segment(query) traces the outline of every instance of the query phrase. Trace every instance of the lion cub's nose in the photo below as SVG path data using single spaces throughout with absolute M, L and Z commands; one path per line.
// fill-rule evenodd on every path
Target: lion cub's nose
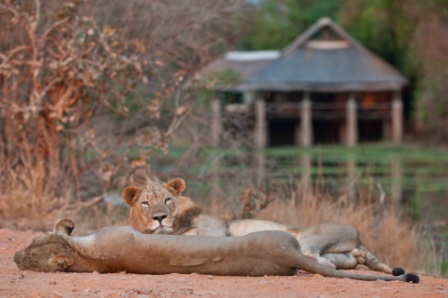
M 160 222 L 161 223 L 163 219 L 164 219 L 168 216 L 165 214 L 161 215 L 157 215 L 152 217 L 153 220 L 156 220 Z

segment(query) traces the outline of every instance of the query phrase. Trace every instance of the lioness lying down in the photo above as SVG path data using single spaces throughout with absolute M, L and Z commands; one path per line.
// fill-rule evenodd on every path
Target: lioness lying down
M 413 274 L 407 274 L 400 276 L 372 276 L 334 270 L 318 263 L 301 254 L 299 244 L 295 238 L 288 233 L 280 231 L 269 231 L 253 233 L 242 237 L 220 237 L 216 238 L 197 236 L 150 235 L 141 233 L 129 227 L 111 227 L 102 229 L 98 233 L 84 237 L 70 237 L 67 233 L 73 229 L 60 228 L 57 226 L 70 224 L 71 220 L 64 220 L 56 224 L 55 232 L 46 236 L 35 238 L 29 246 L 15 253 L 14 260 L 20 269 L 48 272 L 60 271 L 75 272 L 89 272 L 112 273 L 124 271 L 131 273 L 150 274 L 191 273 L 237 276 L 292 275 L 299 269 L 329 277 L 358 279 L 359 280 L 395 280 L 418 283 L 419 277 Z
M 378 260 L 363 244 L 360 240 L 358 230 L 351 225 L 341 224 L 323 224 L 304 227 L 297 227 L 275 223 L 270 221 L 249 219 L 230 221 L 226 221 L 214 216 L 203 214 L 200 207 L 194 204 L 190 198 L 182 196 L 182 192 L 186 189 L 186 182 L 181 178 L 176 178 L 169 181 L 165 184 L 147 179 L 146 184 L 142 186 L 130 186 L 125 188 L 122 193 L 123 200 L 131 206 L 130 213 L 130 220 L 133 228 L 143 233 L 156 234 L 190 235 L 207 236 L 241 236 L 260 231 L 276 230 L 288 232 L 299 241 L 302 253 L 324 265 L 334 269 L 353 269 L 359 264 L 364 264 L 370 269 L 395 275 L 401 275 L 405 273 L 403 269 L 399 268 L 392 269 Z

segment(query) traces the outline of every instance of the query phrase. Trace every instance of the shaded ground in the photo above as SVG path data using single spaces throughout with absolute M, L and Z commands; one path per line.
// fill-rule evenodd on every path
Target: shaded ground
M 328 278 L 303 272 L 296 276 L 280 277 L 223 277 L 192 274 L 188 275 L 172 274 L 162 276 L 127 274 L 70 273 L 42 273 L 27 271 L 19 271 L 12 259 L 14 252 L 28 245 L 33 237 L 40 235 L 31 231 L 15 231 L 7 229 L 0 229 L 0 297 L 149 297 L 183 297 L 188 296 L 217 297 L 358 297 L 362 296 L 371 297 L 448 297 L 448 279 L 428 276 L 421 276 L 421 284 L 409 284 L 401 282 L 386 282 L 382 281 L 368 282 L 340 279 Z M 369 271 L 357 271 L 365 274 Z

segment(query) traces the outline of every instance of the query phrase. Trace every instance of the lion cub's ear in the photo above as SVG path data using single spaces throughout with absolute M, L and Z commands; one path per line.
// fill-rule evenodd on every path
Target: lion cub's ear
M 182 194 L 182 193 L 186 188 L 186 183 L 184 179 L 178 177 L 170 180 L 166 183 L 166 186 L 171 193 L 178 196 Z
M 122 197 L 125 202 L 129 205 L 132 206 L 134 200 L 137 193 L 140 189 L 139 187 L 131 186 L 127 187 L 122 191 Z
M 68 219 L 61 219 L 63 220 L 59 220 L 55 223 L 54 228 L 52 234 L 64 234 L 68 236 L 70 236 L 75 227 L 75 223 L 72 220 Z

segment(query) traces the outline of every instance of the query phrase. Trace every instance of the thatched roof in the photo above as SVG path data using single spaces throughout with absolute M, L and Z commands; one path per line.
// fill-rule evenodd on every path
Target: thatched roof
M 322 18 L 296 39 L 280 53 L 273 51 L 245 52 L 229 52 L 222 58 L 212 63 L 203 70 L 202 74 L 229 69 L 237 71 L 241 76 L 241 82 L 235 85 L 222 86 L 216 89 L 233 91 L 252 90 L 299 91 L 321 91 L 326 92 L 400 90 L 407 82 L 406 78 L 397 70 L 364 47 L 340 27 L 328 18 Z
M 282 55 L 256 74 L 248 79 L 247 86 L 254 90 L 269 90 L 288 91 L 297 90 L 320 91 L 364 91 L 387 90 L 400 90 L 407 82 L 404 76 L 397 70 L 361 45 L 340 27 L 328 18 L 323 18 L 296 39 L 283 51 Z
M 252 77 L 258 73 L 276 58 L 280 57 L 280 51 L 252 51 L 250 52 L 228 52 L 221 58 L 216 60 L 205 67 L 201 72 L 205 76 L 215 73 L 230 70 L 236 71 L 241 76 L 241 84 L 235 85 L 221 86 L 216 89 L 231 91 L 241 91 L 247 89 L 245 83 Z

